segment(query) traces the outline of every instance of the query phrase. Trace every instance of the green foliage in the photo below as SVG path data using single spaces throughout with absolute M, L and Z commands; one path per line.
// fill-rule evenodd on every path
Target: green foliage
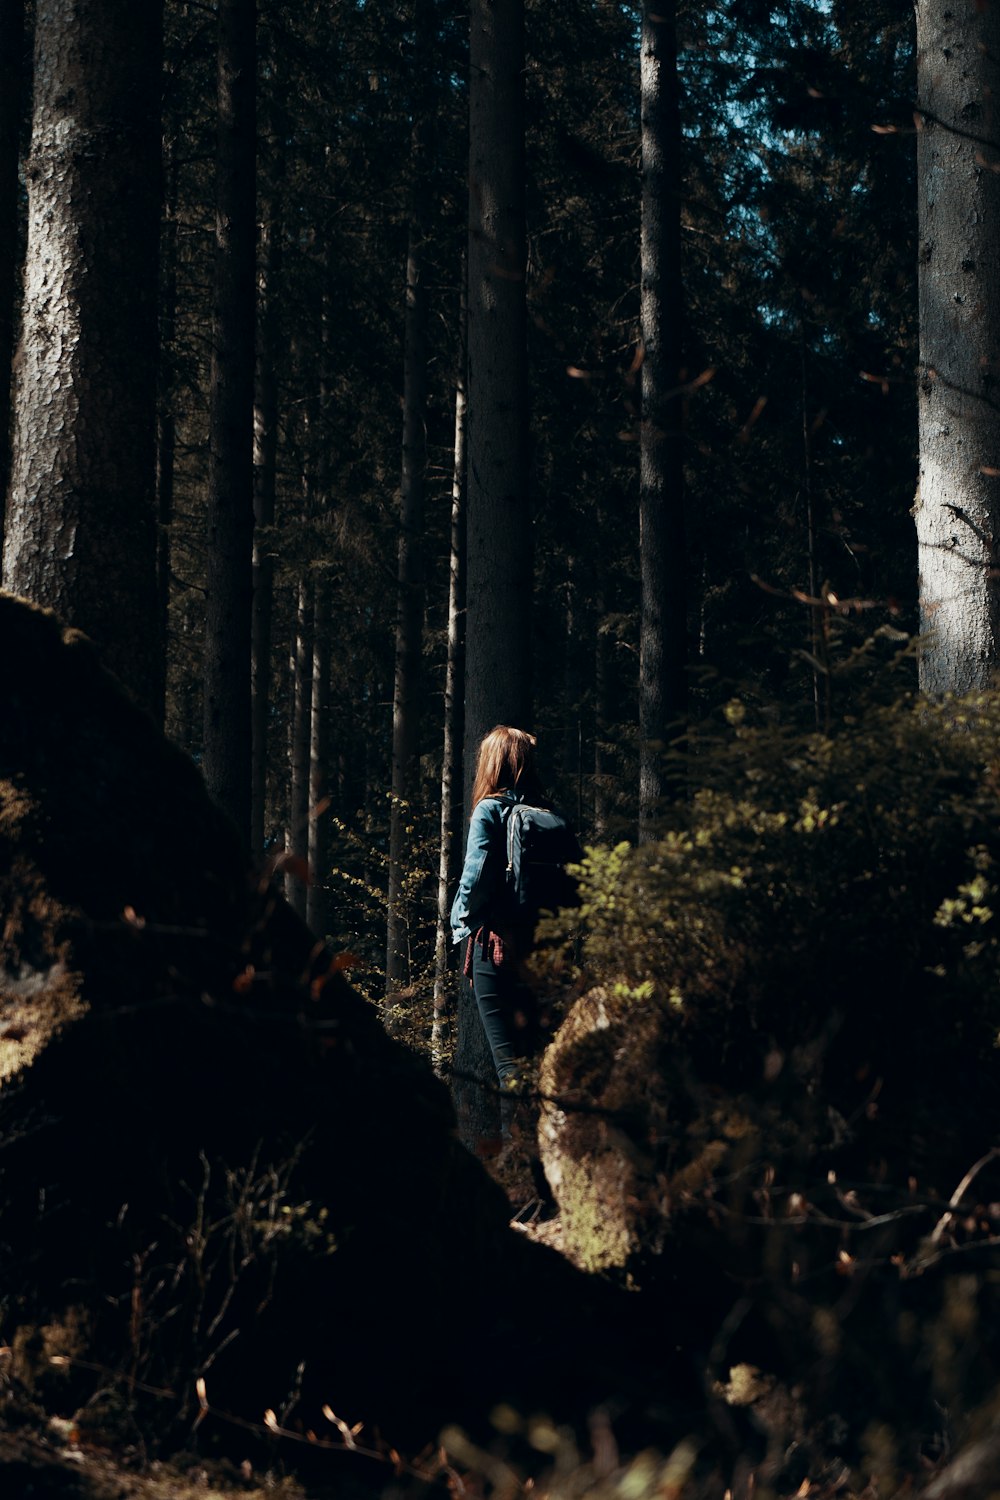
M 329 869 L 312 873 L 331 892 L 332 926 L 326 936 L 335 951 L 353 954 L 351 983 L 371 1000 L 380 1004 L 385 996 L 385 934 L 388 855 L 377 839 L 380 831 L 373 808 L 363 834 L 358 832 L 366 811 L 359 808 L 355 821 L 332 817 L 332 860 Z M 429 787 L 412 803 L 402 803 L 406 823 L 399 898 L 405 915 L 407 938 L 407 983 L 392 1009 L 393 1031 L 426 1052 L 430 1044 L 437 906 L 438 824 L 431 811 L 433 798 Z
M 762 1469 L 780 1494 L 839 1475 L 858 1494 L 876 1473 L 881 1493 L 993 1418 L 999 1312 L 994 1274 L 998 1214 L 996 1048 L 1000 1021 L 998 695 L 928 702 L 913 695 L 870 706 L 823 734 L 790 730 L 735 699 L 692 744 L 696 790 L 655 844 L 589 848 L 580 872 L 583 908 L 560 919 L 564 961 L 578 949 L 574 1005 L 542 1064 L 542 1153 L 560 1203 L 563 1244 L 581 1265 L 625 1278 L 662 1306 L 673 1337 L 704 1349 L 717 1394 L 768 1436 Z
M 581 869 L 583 967 L 587 980 L 663 1007 L 678 1038 L 711 1035 L 713 1044 L 752 1070 L 777 1039 L 785 1049 L 812 1035 L 822 1015 L 843 1016 L 844 1026 L 866 1036 L 873 1056 L 895 1041 L 913 1051 L 939 1046 L 971 1063 L 988 1058 L 1000 1024 L 996 844 L 1000 797 L 996 758 L 1000 700 L 987 696 L 934 703 L 908 696 L 845 721 L 831 735 L 794 733 L 772 723 L 747 724 L 742 703 L 730 704 L 723 729 L 696 741 L 694 768 L 699 787 L 660 841 L 641 847 L 590 848 Z

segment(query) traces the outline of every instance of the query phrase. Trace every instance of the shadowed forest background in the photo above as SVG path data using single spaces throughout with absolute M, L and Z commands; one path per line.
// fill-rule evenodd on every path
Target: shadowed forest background
M 0 597 L 0 1459 L 14 1493 L 133 1496 L 283 1484 L 285 1493 L 671 1496 L 987 1494 L 1000 1482 L 996 1247 L 1000 1223 L 997 717 L 1000 281 L 1000 12 L 994 0 L 684 4 L 222 0 L 0 0 L 0 471 L 4 592 Z M 448 934 L 477 742 L 497 722 L 538 733 L 544 784 L 581 834 L 580 907 L 547 922 L 532 962 L 537 1009 L 524 1031 L 529 1083 L 514 1140 L 501 1146 L 493 1067 Z

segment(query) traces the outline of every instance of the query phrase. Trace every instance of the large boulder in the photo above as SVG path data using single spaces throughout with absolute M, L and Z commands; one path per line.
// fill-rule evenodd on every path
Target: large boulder
M 539 1080 L 542 1105 L 539 1126 L 539 1150 L 544 1171 L 560 1209 L 563 1241 L 578 1264 L 587 1271 L 622 1270 L 661 1241 L 664 1220 L 657 1204 L 657 1174 L 653 1142 L 669 1121 L 669 1103 L 656 1069 L 657 1033 L 654 1009 L 640 1010 L 599 986 L 576 1001 L 542 1061 Z
M 615 1386 L 625 1366 L 618 1308 L 555 1255 L 509 1231 L 507 1199 L 456 1139 L 450 1099 L 425 1062 L 385 1035 L 374 1008 L 350 988 L 330 956 L 245 860 L 234 831 L 209 801 L 197 769 L 164 739 L 100 665 L 88 640 L 27 603 L 0 595 L 0 1198 L 4 1335 L 22 1385 L 63 1408 L 119 1408 L 145 1432 L 186 1431 L 207 1399 L 212 1412 L 258 1423 L 269 1408 L 287 1424 L 323 1428 L 322 1407 L 414 1444 L 434 1439 L 443 1419 L 476 1422 L 497 1402 L 581 1411 Z

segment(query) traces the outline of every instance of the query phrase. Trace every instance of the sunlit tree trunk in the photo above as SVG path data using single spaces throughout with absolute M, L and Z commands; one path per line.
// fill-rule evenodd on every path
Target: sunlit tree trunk
M 450 909 L 453 882 L 461 839 L 461 828 L 456 814 L 461 807 L 462 728 L 463 712 L 461 692 L 464 674 L 465 634 L 465 497 L 466 485 L 465 298 L 463 293 L 460 320 L 462 330 L 459 369 L 455 394 L 455 426 L 450 542 L 447 660 L 445 684 L 441 790 L 437 920 L 432 1038 L 432 1061 L 439 1067 L 445 1048 L 450 985 L 449 954 L 451 948 Z
M 602 589 L 595 600 L 596 630 L 594 644 L 594 763 L 593 837 L 597 843 L 608 839 L 611 802 L 609 791 L 612 775 L 612 768 L 607 748 L 607 737 L 611 720 L 609 703 L 612 675 L 611 644 L 609 634 L 602 627 L 605 622 L 605 603 Z
M 640 553 L 641 589 L 639 725 L 640 737 L 639 839 L 651 839 L 671 783 L 664 767 L 664 751 L 682 724 L 686 706 L 686 638 L 685 551 L 680 383 L 681 379 L 680 142 L 675 0 L 644 6 L 641 39 L 641 141 L 642 167 L 641 248 L 642 412 L 640 450 Z
M 996 412 L 1000 355 L 1000 5 L 956 5 L 940 0 L 917 0 L 919 259 L 919 488 L 915 509 L 919 560 L 922 645 L 919 683 L 928 693 L 984 687 L 995 677 L 1000 641 L 1000 583 L 997 535 L 1000 524 L 1000 428 Z
M 29 217 L 15 440 L 4 549 L 3 586 L 56 609 L 95 639 L 106 662 L 145 705 L 155 705 L 162 648 L 157 607 L 154 491 L 160 154 L 159 106 L 162 14 L 156 0 L 137 8 L 126 0 L 95 0 L 85 7 L 68 0 L 39 0 L 36 7 L 33 133 L 28 169 Z
M 2 551 L 4 511 L 10 475 L 11 401 L 11 380 L 16 300 L 20 188 L 18 177 L 25 71 L 24 0 L 0 0 L 0 76 L 4 80 L 0 92 L 0 547 Z
M 251 797 L 251 648 L 253 512 L 253 413 L 256 226 L 255 179 L 256 152 L 255 117 L 256 14 L 254 0 L 218 0 L 218 126 L 216 168 L 215 270 L 211 374 L 204 678 L 204 773 L 209 790 L 249 844 Z
M 524 0 L 472 0 L 469 81 L 470 117 L 468 304 L 467 626 L 465 701 L 465 786 L 468 805 L 477 748 L 482 736 L 499 721 L 527 728 L 531 718 L 530 629 L 532 582 L 531 523 L 528 482 L 526 314 L 525 309 L 526 243 L 524 197 Z M 491 1083 L 495 1077 L 478 1014 L 467 986 L 462 986 L 458 1015 L 455 1099 L 463 1138 L 469 1142 L 488 1132 L 492 1121 L 492 1097 L 477 1080 Z

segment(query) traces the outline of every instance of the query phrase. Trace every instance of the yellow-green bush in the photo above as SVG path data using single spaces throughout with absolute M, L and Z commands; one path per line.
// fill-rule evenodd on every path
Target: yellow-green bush
M 639 1286 L 677 1346 L 693 1348 L 719 1392 L 733 1388 L 734 1369 L 754 1367 L 764 1377 L 753 1421 L 767 1436 L 778 1494 L 850 1469 L 860 1490 L 873 1472 L 906 1474 L 989 1415 L 1000 1375 L 1000 1292 L 994 1252 L 1000 1230 L 1000 1164 L 997 1159 L 1000 984 L 997 859 L 1000 848 L 1000 698 L 927 703 L 914 697 L 872 708 L 826 735 L 798 734 L 730 712 L 713 737 L 701 736 L 691 746 L 689 796 L 656 843 L 589 850 L 581 870 L 582 908 L 560 919 L 564 963 L 573 955 L 575 1001 L 541 1069 L 543 1161 L 562 1211 L 563 1245 L 581 1263 Z
M 1000 699 L 987 696 L 930 704 L 913 696 L 846 722 L 832 735 L 788 733 L 772 725 L 749 727 L 733 709 L 719 734 L 695 742 L 690 769 L 692 793 L 658 843 L 588 849 L 581 873 L 582 967 L 588 981 L 663 1010 L 678 1041 L 710 1043 L 713 1054 L 752 1074 L 767 1054 L 806 1043 L 833 1017 L 834 1031 L 851 1038 L 852 1064 L 880 1064 L 886 1051 L 916 1055 L 944 1047 L 965 1065 L 990 1059 L 1000 1021 L 996 863 L 1000 822 Z

